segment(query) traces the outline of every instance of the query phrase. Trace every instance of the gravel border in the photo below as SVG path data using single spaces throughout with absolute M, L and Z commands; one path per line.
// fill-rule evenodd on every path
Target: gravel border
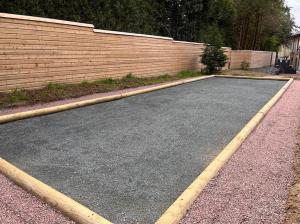
M 289 189 L 292 182 L 293 173 L 294 151 L 297 141 L 296 137 L 298 124 L 300 120 L 300 101 L 299 97 L 300 85 L 300 81 L 295 81 L 290 87 L 281 99 L 271 110 L 257 128 L 220 172 L 218 176 L 214 178 L 194 203 L 186 216 L 181 222 L 181 224 L 199 224 L 254 223 L 267 223 L 274 224 L 283 222 L 285 218 L 285 210 Z
M 70 220 L 59 212 L 55 210 L 45 203 L 36 197 L 25 191 L 16 185 L 7 178 L 4 175 L 0 174 L 0 223 L 11 224 L 41 224 L 39 223 L 48 224 L 56 224 L 60 223 L 69 224 L 74 224 L 76 223 Z

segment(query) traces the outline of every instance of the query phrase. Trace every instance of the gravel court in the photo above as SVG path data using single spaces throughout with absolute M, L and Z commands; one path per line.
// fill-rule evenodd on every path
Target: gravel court
M 214 157 L 256 113 L 286 82 L 280 81 L 212 78 L 171 88 L 131 97 L 120 100 L 72 110 L 36 118 L 9 123 L 0 126 L 1 156 L 37 178 L 87 206 L 115 223 L 153 223 L 163 212 L 198 175 Z

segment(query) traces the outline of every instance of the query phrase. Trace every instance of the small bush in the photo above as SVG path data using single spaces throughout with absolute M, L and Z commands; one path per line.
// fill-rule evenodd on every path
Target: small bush
M 157 77 L 160 79 L 168 79 L 172 78 L 169 74 L 165 74 Z
M 108 85 L 111 85 L 115 83 L 117 81 L 111 78 L 107 78 L 109 79 L 104 79 L 96 82 L 106 84 Z
M 241 64 L 241 69 L 244 70 L 248 70 L 250 65 L 249 62 L 245 61 L 242 61 Z
M 87 80 L 83 80 L 80 84 L 80 85 L 85 86 L 89 85 L 89 82 Z
M 186 78 L 193 77 L 199 75 L 198 73 L 193 71 L 185 70 L 186 71 L 182 71 L 176 74 L 176 77 L 181 78 Z
M 54 83 L 48 83 L 47 88 L 47 89 L 51 90 L 55 90 L 64 89 L 65 87 L 65 85 L 64 84 Z
M 224 67 L 226 63 L 228 58 L 227 57 L 222 49 L 218 47 L 210 45 L 206 45 L 206 47 L 203 54 L 201 56 L 201 61 L 205 66 L 206 64 L 205 72 L 209 74 L 212 74 L 219 71 Z
M 135 78 L 132 73 L 127 74 L 124 78 L 123 76 L 123 80 L 127 80 L 134 79 Z
M 24 101 L 28 100 L 28 96 L 26 95 L 26 91 L 24 90 L 16 89 L 10 93 L 9 96 L 9 101 L 12 103 L 23 101 Z

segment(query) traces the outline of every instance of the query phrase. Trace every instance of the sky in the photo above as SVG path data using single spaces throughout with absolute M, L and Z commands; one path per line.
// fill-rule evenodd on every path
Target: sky
M 300 26 L 300 0 L 286 0 L 287 5 L 290 7 L 291 7 L 291 11 L 293 15 L 295 18 L 296 25 Z

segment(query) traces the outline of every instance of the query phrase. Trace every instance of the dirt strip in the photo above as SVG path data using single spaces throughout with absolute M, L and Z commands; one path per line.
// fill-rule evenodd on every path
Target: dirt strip
M 6 177 L 0 174 L 0 223 L 11 224 L 41 224 L 39 223 L 48 224 L 56 224 L 60 223 L 69 224 L 76 224 L 65 217 L 57 211 L 51 208 L 51 207 L 32 195 L 26 192 L 6 178 Z
M 268 114 L 252 135 L 248 138 L 237 152 L 214 179 L 210 183 L 195 202 L 186 216 L 181 222 L 181 224 L 213 224 L 258 223 L 268 223 L 272 224 L 281 223 L 285 221 L 286 203 L 290 187 L 292 183 L 293 175 L 293 162 L 295 161 L 294 150 L 297 144 L 297 128 L 300 118 L 300 100 L 299 96 L 300 88 L 300 81 L 295 81 L 281 99 Z
M 82 101 L 99 98 L 107 96 L 115 95 L 129 92 L 139 90 L 146 89 L 152 87 L 154 87 L 166 84 L 172 82 L 168 82 L 164 83 L 156 84 L 144 86 L 134 88 L 130 88 L 108 92 L 92 94 L 75 98 L 72 98 L 55 101 L 51 102 L 38 104 L 26 106 L 15 107 L 3 109 L 0 110 L 0 116 L 3 115 L 14 113 L 22 112 L 26 111 L 39 109 L 56 106 Z

